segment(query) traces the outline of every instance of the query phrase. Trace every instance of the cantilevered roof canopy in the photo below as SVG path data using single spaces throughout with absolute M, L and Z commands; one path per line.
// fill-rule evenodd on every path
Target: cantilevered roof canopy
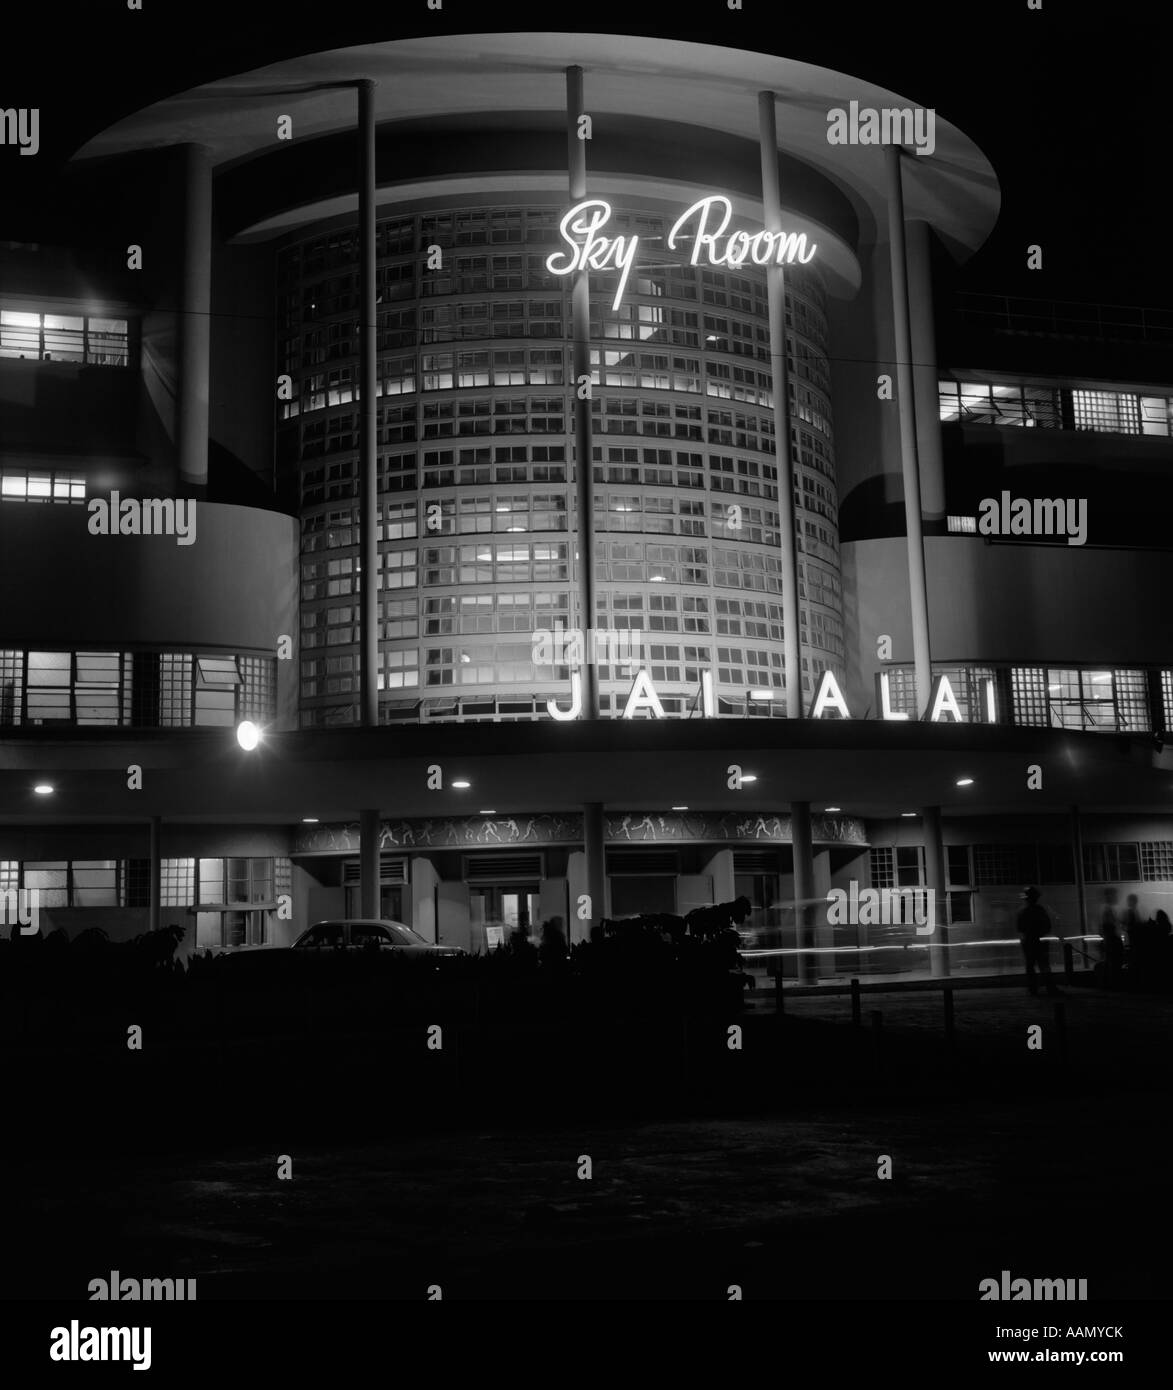
M 584 69 L 587 108 L 595 118 L 623 116 L 698 126 L 745 140 L 757 141 L 757 92 L 769 89 L 778 94 L 778 146 L 837 185 L 854 204 L 862 226 L 884 227 L 886 202 L 883 150 L 875 146 L 829 144 L 828 112 L 857 100 L 861 108 L 909 108 L 918 103 L 866 80 L 810 64 L 746 50 L 632 35 L 537 33 L 494 33 L 414 38 L 305 55 L 202 86 L 155 104 L 113 125 L 84 146 L 77 158 L 87 159 L 188 142 L 206 145 L 220 168 L 274 151 L 279 116 L 295 114 L 297 140 L 343 132 L 355 125 L 356 99 L 351 83 L 363 78 L 376 80 L 376 120 L 379 124 L 505 111 L 543 113 L 564 111 L 564 68 L 575 63 Z M 965 256 L 983 244 L 997 217 L 1000 199 L 996 172 L 969 136 L 937 115 L 933 155 L 905 158 L 904 185 L 907 218 L 929 221 L 955 253 Z

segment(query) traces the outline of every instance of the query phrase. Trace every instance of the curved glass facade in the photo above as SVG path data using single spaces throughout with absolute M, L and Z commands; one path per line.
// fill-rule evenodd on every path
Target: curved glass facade
M 591 343 L 597 612 L 592 625 L 576 612 L 570 281 L 546 270 L 563 209 L 553 203 L 418 211 L 378 223 L 380 682 L 382 719 L 546 718 L 546 700 L 567 698 L 566 668 L 534 665 L 532 633 L 566 627 L 641 630 L 643 658 L 667 713 L 684 711 L 696 698 L 701 670 L 712 670 L 721 714 L 780 713 L 783 673 L 777 495 L 765 274 L 754 266 L 722 271 L 688 264 L 686 253 L 665 250 L 670 215 L 618 205 L 610 219 L 621 234 L 637 233 L 645 250 L 614 310 L 618 272 L 591 274 Z M 301 522 L 301 718 L 304 725 L 356 722 L 358 715 L 358 287 L 356 231 L 341 227 L 287 244 L 278 252 L 278 370 L 293 379 L 292 400 L 280 403 L 278 458 L 299 477 Z M 825 665 L 842 677 L 843 635 L 824 287 L 815 267 L 787 270 L 787 325 L 805 695 Z M 632 682 L 627 666 L 600 667 L 601 712 L 618 714 Z

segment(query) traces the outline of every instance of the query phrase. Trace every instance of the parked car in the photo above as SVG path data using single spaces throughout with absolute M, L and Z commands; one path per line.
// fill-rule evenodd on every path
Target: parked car
M 289 950 L 385 950 L 411 956 L 446 957 L 465 955 L 463 949 L 430 943 L 404 923 L 386 919 L 338 919 L 320 922 L 304 931 Z
M 236 973 L 255 970 L 269 971 L 319 958 L 355 956 L 368 952 L 376 955 L 408 957 L 439 964 L 442 960 L 466 955 L 461 948 L 432 944 L 404 923 L 383 919 L 332 919 L 315 924 L 301 933 L 291 946 L 264 945 L 239 947 L 218 956 L 218 964 L 225 964 Z

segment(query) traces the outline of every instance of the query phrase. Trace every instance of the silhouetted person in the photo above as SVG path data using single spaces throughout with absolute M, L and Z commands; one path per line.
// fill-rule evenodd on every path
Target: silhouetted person
M 517 925 L 510 934 L 508 944 L 508 954 L 515 968 L 523 972 L 527 972 L 535 968 L 538 962 L 538 952 L 529 937 L 529 930 L 527 926 Z
M 566 965 L 569 953 L 560 916 L 546 920 L 542 927 L 541 943 L 538 949 L 539 961 L 543 968 L 556 971 L 563 969 Z
M 1028 887 L 1022 895 L 1026 904 L 1018 914 L 1017 929 L 1020 935 L 1026 966 L 1027 985 L 1031 995 L 1037 995 L 1036 969 L 1041 976 L 1049 994 L 1059 994 L 1050 972 L 1047 946 L 1043 938 L 1051 932 L 1050 916 L 1039 903 L 1040 892 L 1036 887 Z
M 1109 887 L 1104 890 L 1100 921 L 1105 984 L 1110 987 L 1119 980 L 1123 968 L 1124 954 L 1123 943 L 1118 933 L 1115 906 L 1117 899 L 1117 889 Z

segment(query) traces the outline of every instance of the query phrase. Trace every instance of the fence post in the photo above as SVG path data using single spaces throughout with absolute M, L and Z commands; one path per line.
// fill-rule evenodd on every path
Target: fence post
M 943 1008 L 945 1040 L 948 1045 L 954 1045 L 955 1040 L 953 987 L 945 987 L 943 991 Z
M 1074 953 L 1070 942 L 1066 940 L 1062 940 L 1062 947 L 1065 979 L 1069 982 L 1073 981 L 1075 973 L 1074 958 Z
M 857 977 L 853 977 L 850 982 L 851 996 L 852 1020 L 853 1026 L 857 1027 L 861 1025 L 861 1001 L 860 982 Z

